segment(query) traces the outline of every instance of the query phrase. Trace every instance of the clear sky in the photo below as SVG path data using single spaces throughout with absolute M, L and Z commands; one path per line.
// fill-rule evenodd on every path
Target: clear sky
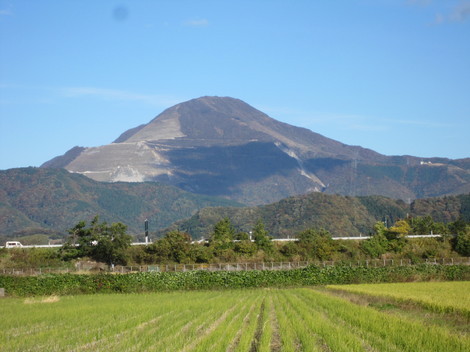
M 347 144 L 363 146 L 387 155 L 436 156 L 454 158 L 470 157 L 470 1 L 458 0 L 271 0 L 141 0 L 135 1 L 79 0 L 0 0 L 0 169 L 39 165 L 77 145 L 91 147 L 110 143 L 126 130 L 149 121 L 165 109 L 180 102 L 206 95 L 229 96 L 241 99 L 278 120 L 308 129 Z

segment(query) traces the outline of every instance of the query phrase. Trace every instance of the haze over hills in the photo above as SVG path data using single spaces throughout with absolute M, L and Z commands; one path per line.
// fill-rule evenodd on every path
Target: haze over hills
M 147 124 L 136 127 L 124 132 L 112 144 L 96 147 L 74 147 L 63 155 L 44 163 L 41 167 L 64 168 L 75 173 L 80 173 L 98 181 L 113 182 L 123 181 L 130 182 L 156 181 L 176 186 L 191 192 L 228 198 L 250 205 L 271 203 L 290 196 L 316 192 L 347 195 L 381 195 L 410 201 L 417 198 L 466 193 L 470 192 L 470 159 L 453 160 L 440 158 L 425 159 L 411 156 L 386 156 L 362 147 L 345 145 L 304 128 L 296 127 L 276 120 L 240 100 L 227 97 L 203 97 L 179 104 L 167 109 Z

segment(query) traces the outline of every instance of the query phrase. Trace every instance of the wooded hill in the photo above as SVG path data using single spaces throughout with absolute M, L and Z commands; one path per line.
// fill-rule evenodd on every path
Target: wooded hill
M 30 168 L 21 168 L 0 171 L 0 235 L 2 242 L 8 238 L 28 235 L 45 234 L 49 237 L 62 237 L 80 220 L 90 221 L 96 214 L 100 216 L 101 220 L 109 222 L 121 222 L 127 225 L 130 234 L 143 235 L 144 220 L 148 218 L 150 228 L 154 230 L 168 226 L 175 221 L 191 216 L 199 209 L 209 206 L 236 206 L 237 203 L 225 199 L 193 194 L 172 186 L 155 183 L 103 183 L 92 180 L 82 175 L 70 173 L 64 169 Z
M 13 238 L 42 234 L 41 238 L 37 237 L 28 243 L 40 244 L 36 240 L 46 241 L 51 238 L 63 238 L 69 229 L 82 220 L 89 222 L 96 214 L 109 223 L 121 222 L 128 226 L 130 234 L 143 238 L 143 224 L 145 219 L 149 219 L 149 227 L 153 238 L 160 237 L 168 230 L 175 229 L 187 232 L 195 239 L 208 236 L 216 223 L 225 217 L 229 218 L 238 231 L 250 232 L 258 219 L 262 220 L 271 236 L 285 238 L 309 228 L 325 228 L 335 236 L 353 236 L 370 234 L 376 221 L 387 220 L 389 225 L 408 216 L 431 216 L 437 222 L 452 222 L 461 217 L 470 222 L 470 195 L 451 196 L 417 200 L 409 205 L 402 201 L 380 196 L 353 197 L 315 193 L 287 198 L 275 203 L 254 207 L 245 207 L 232 201 L 189 193 L 175 187 L 152 182 L 138 183 L 103 183 L 92 180 L 82 175 L 70 173 L 63 169 L 31 168 L 0 170 L 0 243 Z
M 447 196 L 440 198 L 432 198 L 416 200 L 409 205 L 402 201 L 379 196 L 353 197 L 317 193 L 287 198 L 275 203 L 263 206 L 238 208 L 232 207 L 211 207 L 202 209 L 188 219 L 177 222 L 168 228 L 159 232 L 158 237 L 171 230 L 180 230 L 188 233 L 194 238 L 204 237 L 211 233 L 215 223 L 221 219 L 227 217 L 238 231 L 250 232 L 259 218 L 263 221 L 269 234 L 276 238 L 284 238 L 293 237 L 300 232 L 309 228 L 323 228 L 327 230 L 334 236 L 350 236 L 369 235 L 373 230 L 374 224 L 379 221 L 385 221 L 390 225 L 408 216 L 415 217 L 424 217 L 429 215 L 437 222 L 449 223 L 461 218 L 466 221 L 470 221 L 470 195 Z

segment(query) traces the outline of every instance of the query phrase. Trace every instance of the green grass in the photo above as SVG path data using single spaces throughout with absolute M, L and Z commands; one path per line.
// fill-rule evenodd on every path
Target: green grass
M 208 351 L 386 351 L 470 351 L 470 340 L 468 335 L 454 332 L 446 327 L 421 324 L 412 319 L 400 318 L 366 306 L 357 305 L 327 292 L 310 288 L 272 289 L 148 293 L 144 294 L 108 294 L 22 298 L 5 298 L 0 301 L 0 344 L 2 351 Z

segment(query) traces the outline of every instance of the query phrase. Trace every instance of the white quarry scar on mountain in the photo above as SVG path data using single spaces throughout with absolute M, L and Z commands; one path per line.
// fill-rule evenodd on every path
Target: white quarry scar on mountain
M 165 140 L 169 140 L 177 138 L 186 137 L 186 135 L 181 131 L 180 118 L 179 110 L 179 106 L 176 106 L 165 114 L 157 119 L 155 119 L 139 131 L 127 139 L 126 142 L 150 141 Z
M 171 175 L 168 161 L 162 154 L 157 152 L 153 147 L 148 146 L 146 142 L 139 141 L 130 143 L 114 143 L 98 147 L 87 148 L 81 155 L 71 162 L 67 167 L 68 171 L 84 174 L 98 181 L 113 182 L 121 181 L 128 182 L 142 182 L 147 180 L 152 177 L 164 174 Z

